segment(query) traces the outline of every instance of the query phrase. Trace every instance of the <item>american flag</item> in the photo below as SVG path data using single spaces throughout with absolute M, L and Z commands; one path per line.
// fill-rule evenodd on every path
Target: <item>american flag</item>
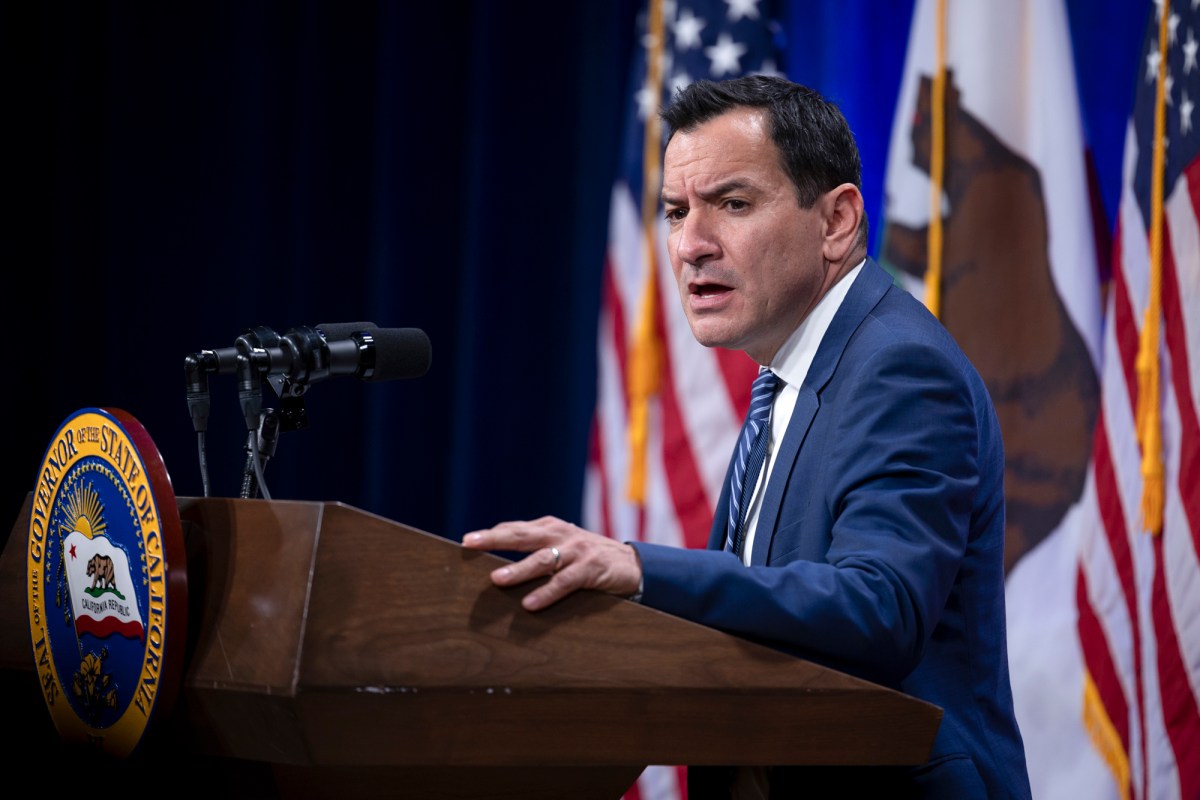
M 639 45 L 631 76 L 620 170 L 613 187 L 598 339 L 598 392 L 585 480 L 583 519 L 587 528 L 623 541 L 649 541 L 699 549 L 706 545 L 713 511 L 738 431 L 749 404 L 749 389 L 758 367 L 742 352 L 703 347 L 694 340 L 681 308 L 665 249 L 666 233 L 659 201 L 663 136 L 656 113 L 675 91 L 698 79 L 725 79 L 749 73 L 777 73 L 777 25 L 766 0 L 650 0 L 638 20 Z M 686 778 L 682 766 L 650 766 L 626 796 L 632 800 L 686 797 Z
M 1079 636 L 1085 668 L 1084 709 L 1090 735 L 1114 775 L 1119 797 L 1145 800 L 1200 797 L 1200 381 L 1200 165 L 1197 161 L 1200 122 L 1195 106 L 1200 96 L 1200 20 L 1196 0 L 1156 1 L 1146 31 L 1138 92 L 1126 136 L 1122 195 L 1117 220 L 1112 283 L 1107 303 L 1100 415 L 1094 439 L 1092 468 L 1083 503 L 1089 522 L 1081 538 L 1077 590 Z

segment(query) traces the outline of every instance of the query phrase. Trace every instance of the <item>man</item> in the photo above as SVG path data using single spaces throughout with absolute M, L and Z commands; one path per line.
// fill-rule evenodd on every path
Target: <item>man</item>
M 671 131 L 665 153 L 662 191 L 671 264 L 691 330 L 702 344 L 743 350 L 782 381 L 780 388 L 762 390 L 770 405 L 765 463 L 745 502 L 731 497 L 750 459 L 735 452 L 706 551 L 613 541 L 554 518 L 501 524 L 463 537 L 468 548 L 532 552 L 492 573 L 495 584 L 509 586 L 548 575 L 551 579 L 522 598 L 525 609 L 538 611 L 580 588 L 610 592 L 903 691 L 942 707 L 945 712 L 930 760 L 917 768 L 690 770 L 689 797 L 774 797 L 811 796 L 815 773 L 832 782 L 839 796 L 1027 798 L 1030 792 L 1021 737 L 1013 713 L 1005 637 L 1003 451 L 995 410 L 978 374 L 940 323 L 866 254 L 867 233 L 857 148 L 843 115 L 815 92 L 780 78 L 754 76 L 722 82 L 697 82 L 681 92 L 662 114 Z

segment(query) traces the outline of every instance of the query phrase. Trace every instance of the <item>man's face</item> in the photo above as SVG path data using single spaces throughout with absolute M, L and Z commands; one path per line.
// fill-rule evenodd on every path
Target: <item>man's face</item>
M 668 250 L 684 310 L 695 338 L 703 345 L 745 350 L 758 363 L 767 364 L 824 292 L 826 266 L 822 253 L 824 230 L 821 199 L 809 210 L 799 207 L 795 187 L 782 167 L 779 151 L 769 136 L 769 120 L 763 110 L 740 108 L 714 118 L 689 133 L 677 132 L 671 139 L 664 157 L 663 199 L 669 227 Z

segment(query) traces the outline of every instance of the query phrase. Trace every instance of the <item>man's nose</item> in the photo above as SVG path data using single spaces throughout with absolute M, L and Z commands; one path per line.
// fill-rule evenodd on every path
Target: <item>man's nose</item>
M 691 264 L 700 264 L 715 257 L 719 251 L 719 247 L 711 215 L 699 210 L 691 210 L 676 229 L 675 244 L 676 254 L 683 262 Z

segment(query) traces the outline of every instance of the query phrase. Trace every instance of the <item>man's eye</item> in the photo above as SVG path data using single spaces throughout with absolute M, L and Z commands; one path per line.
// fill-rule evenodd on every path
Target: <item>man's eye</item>
M 665 217 L 668 221 L 679 221 L 686 217 L 686 209 L 682 208 L 674 208 L 666 210 Z
M 726 201 L 726 207 L 731 210 L 736 211 L 744 210 L 748 205 L 745 200 L 735 199 L 730 199 Z

